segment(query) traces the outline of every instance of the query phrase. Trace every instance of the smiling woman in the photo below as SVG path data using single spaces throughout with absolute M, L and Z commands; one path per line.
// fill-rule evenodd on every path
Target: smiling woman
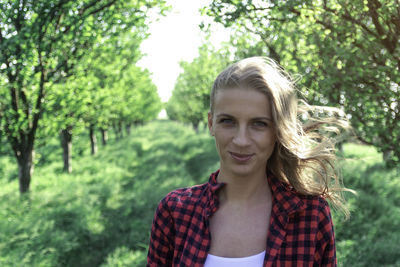
M 337 206 L 344 207 L 340 193 L 343 189 L 334 170 L 334 140 L 324 136 L 346 125 L 346 121 L 340 118 L 338 109 L 297 105 L 296 91 L 288 75 L 271 60 L 267 58 L 256 57 L 242 60 L 228 67 L 215 80 L 211 93 L 210 111 L 208 115 L 209 130 L 215 141 L 220 160 L 220 169 L 211 175 L 208 183 L 187 188 L 177 189 L 170 193 L 160 202 L 154 218 L 148 255 L 148 266 L 336 266 L 335 240 L 328 199 Z M 309 118 L 302 122 L 297 118 L 302 115 L 307 118 L 308 110 L 320 116 L 316 118 Z M 323 111 L 329 111 L 330 117 L 322 117 Z
M 243 180 L 243 177 L 264 177 L 266 172 L 267 162 L 273 151 L 275 144 L 275 131 L 272 119 L 269 98 L 261 92 L 251 89 L 236 88 L 232 89 L 219 90 L 214 97 L 214 110 L 209 113 L 208 123 L 211 134 L 215 137 L 216 145 L 220 158 L 221 167 L 219 181 L 225 181 L 222 175 L 229 177 L 233 179 Z

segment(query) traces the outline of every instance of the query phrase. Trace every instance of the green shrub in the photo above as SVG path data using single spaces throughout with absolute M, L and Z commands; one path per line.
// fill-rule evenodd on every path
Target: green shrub
M 106 263 L 102 264 L 101 267 L 135 267 L 141 267 L 146 265 L 146 257 L 144 252 L 142 251 L 138 251 L 134 252 L 123 246 L 116 249 L 111 255 L 107 256 Z
M 345 146 L 345 154 L 348 159 L 341 162 L 342 166 L 342 174 L 346 187 L 356 190 L 357 195 L 347 194 L 349 206 L 351 210 L 351 215 L 350 219 L 346 221 L 340 216 L 336 216 L 335 225 L 337 245 L 337 253 L 339 257 L 339 262 L 341 266 L 400 266 L 400 188 L 399 169 L 388 169 L 382 161 L 381 155 L 376 152 L 374 148 L 360 145 L 349 144 Z

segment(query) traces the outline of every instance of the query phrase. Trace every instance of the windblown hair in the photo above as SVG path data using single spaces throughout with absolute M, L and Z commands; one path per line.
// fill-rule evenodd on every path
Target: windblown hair
M 339 109 L 331 107 L 312 106 L 297 98 L 297 91 L 292 78 L 271 59 L 264 57 L 252 57 L 240 61 L 228 67 L 218 75 L 215 81 L 211 92 L 210 103 L 211 113 L 213 113 L 215 96 L 218 90 L 227 90 L 235 88 L 241 88 L 245 90 L 256 90 L 266 94 L 270 102 L 276 137 L 277 141 L 273 152 L 267 163 L 267 172 L 270 172 L 282 181 L 288 183 L 299 193 L 305 195 L 317 195 L 327 198 L 336 208 L 340 208 L 347 217 L 349 213 L 342 195 L 342 191 L 352 191 L 343 187 L 335 165 L 336 158 L 335 153 L 335 143 L 341 137 L 340 132 L 351 128 L 343 112 Z

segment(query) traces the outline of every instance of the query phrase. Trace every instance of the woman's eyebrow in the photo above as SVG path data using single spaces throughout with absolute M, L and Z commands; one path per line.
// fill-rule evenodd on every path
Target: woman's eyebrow
M 272 122 L 273 120 L 271 118 L 267 117 L 255 117 L 257 118 L 253 118 L 253 120 L 268 120 Z
M 231 118 L 235 117 L 231 115 L 226 113 L 221 113 L 216 115 L 217 118 L 222 117 L 227 117 Z M 254 117 L 256 118 L 252 118 L 252 120 L 267 120 L 273 122 L 273 120 L 271 118 L 267 117 Z
M 221 117 L 228 117 L 233 118 L 233 116 L 229 114 L 223 113 L 219 114 L 218 113 L 216 117 L 218 118 Z

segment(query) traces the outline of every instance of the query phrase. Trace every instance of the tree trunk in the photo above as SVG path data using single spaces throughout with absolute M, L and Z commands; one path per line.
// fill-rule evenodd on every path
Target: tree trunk
M 102 141 L 102 145 L 105 146 L 107 145 L 108 137 L 108 131 L 105 129 L 101 128 L 100 131 L 101 131 Z
M 383 154 L 382 157 L 383 155 L 383 159 L 386 163 L 387 162 L 392 158 L 392 153 L 393 151 L 389 149 L 388 149 L 384 151 L 383 150 Z
M 118 140 L 119 139 L 117 127 L 115 123 L 114 124 L 113 122 L 112 127 L 115 137 L 115 139 Z
M 31 179 L 33 172 L 34 169 L 33 164 L 34 156 L 34 152 L 33 148 L 31 149 L 27 148 L 27 149 L 17 156 L 18 167 L 19 175 L 19 190 L 21 194 L 25 193 L 29 191 Z
M 116 139 L 119 140 L 122 136 L 120 126 L 119 128 L 118 124 L 113 124 L 113 127 Z
M 344 152 L 343 146 L 343 142 L 339 142 L 338 144 L 337 142 L 337 147 L 339 152 L 343 154 Z
M 197 135 L 199 132 L 199 122 L 193 122 L 192 124 L 194 129 Z
M 72 140 L 72 136 L 71 127 L 67 127 L 66 129 L 61 130 L 60 135 L 61 143 L 63 150 L 63 160 L 64 164 L 63 171 L 68 173 L 72 173 L 71 156 Z
M 123 131 L 122 122 L 119 122 L 118 125 L 118 131 L 120 135 L 120 138 L 123 138 Z
M 89 133 L 91 145 L 91 154 L 94 155 L 97 153 L 97 141 L 94 130 L 94 125 L 90 125 L 89 129 Z
M 127 135 L 130 135 L 131 133 L 131 123 L 127 123 L 126 128 Z
M 134 121 L 134 126 L 136 127 L 144 125 L 144 122 L 141 120 L 136 120 L 138 121 Z

